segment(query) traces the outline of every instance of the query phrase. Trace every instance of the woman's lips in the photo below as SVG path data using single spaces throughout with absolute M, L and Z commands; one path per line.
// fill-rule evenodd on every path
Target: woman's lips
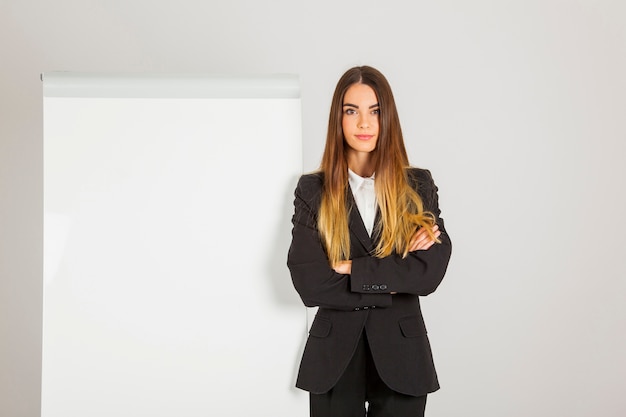
M 360 140 L 368 140 L 372 138 L 374 136 L 372 135 L 354 135 Z

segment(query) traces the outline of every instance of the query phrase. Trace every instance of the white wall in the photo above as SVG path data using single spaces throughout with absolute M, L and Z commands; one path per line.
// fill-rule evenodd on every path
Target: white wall
M 330 95 L 340 74 L 354 64 L 371 64 L 384 71 L 394 88 L 413 164 L 430 168 L 440 188 L 441 205 L 455 248 L 449 274 L 439 290 L 423 303 L 443 389 L 429 398 L 429 415 L 508 416 L 623 416 L 626 399 L 621 393 L 625 371 L 626 269 L 623 253 L 626 168 L 622 162 L 626 151 L 626 4 L 617 0 L 472 1 L 360 2 L 235 1 L 216 4 L 192 0 L 156 2 L 141 0 L 44 1 L 4 0 L 0 4 L 0 404 L 2 416 L 35 416 L 39 414 L 41 338 L 42 244 L 42 100 L 39 73 L 52 70 L 253 73 L 300 73 L 302 84 L 304 169 L 315 169 L 321 154 Z

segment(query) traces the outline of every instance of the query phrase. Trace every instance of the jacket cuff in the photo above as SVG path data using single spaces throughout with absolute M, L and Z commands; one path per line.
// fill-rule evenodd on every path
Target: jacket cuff
M 368 273 L 368 264 L 371 269 L 370 261 L 372 260 L 365 258 L 356 258 L 352 260 L 350 284 L 351 286 L 351 292 L 376 295 L 377 296 L 381 294 L 389 294 L 391 291 L 389 287 L 389 283 L 380 278 L 380 274 Z
M 355 311 L 365 310 L 372 309 L 390 307 L 392 304 L 392 298 L 391 294 L 362 294 L 361 299 L 361 305 L 354 308 Z

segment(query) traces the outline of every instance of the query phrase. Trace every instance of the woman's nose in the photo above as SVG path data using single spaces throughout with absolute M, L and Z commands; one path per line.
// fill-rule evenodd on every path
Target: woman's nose
M 369 117 L 366 115 L 360 115 L 359 118 L 357 126 L 360 128 L 365 128 L 369 127 L 370 122 L 369 121 Z

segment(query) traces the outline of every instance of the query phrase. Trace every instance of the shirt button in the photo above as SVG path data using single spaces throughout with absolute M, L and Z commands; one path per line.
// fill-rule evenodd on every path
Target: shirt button
M 358 311 L 361 309 L 358 307 L 357 307 L 353 310 Z
M 385 290 L 387 289 L 387 285 L 383 284 L 382 284 L 379 286 L 380 290 Z
M 368 309 L 368 306 L 364 306 L 363 309 L 366 310 Z
M 374 290 L 379 290 L 379 286 L 375 284 L 373 285 L 371 285 L 371 289 Z

